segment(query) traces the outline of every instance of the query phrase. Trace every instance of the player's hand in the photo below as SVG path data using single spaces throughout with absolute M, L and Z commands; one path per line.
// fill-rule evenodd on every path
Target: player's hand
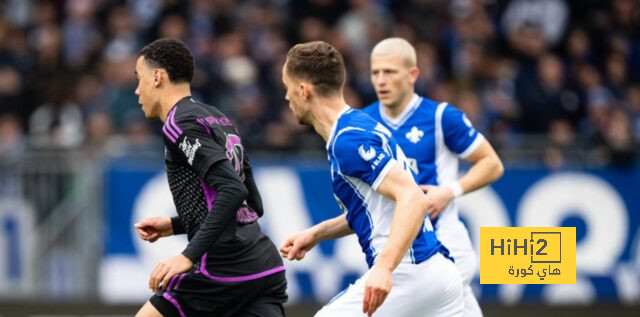
M 138 236 L 145 241 L 154 242 L 159 238 L 173 235 L 173 230 L 170 218 L 166 217 L 152 217 L 144 220 L 133 225 L 136 229 Z
M 149 284 L 150 289 L 154 292 L 156 292 L 160 289 L 166 289 L 169 281 L 173 276 L 189 271 L 193 266 L 193 264 L 188 258 L 181 254 L 179 254 L 166 260 L 160 262 L 155 268 L 150 277 Z
M 431 219 L 438 217 L 445 207 L 450 203 L 454 196 L 450 188 L 444 186 L 422 185 L 420 187 L 428 196 L 429 200 L 427 212 Z
M 280 250 L 281 256 L 290 260 L 302 260 L 308 251 L 312 249 L 318 242 L 311 228 L 290 236 L 285 240 L 281 246 Z
M 392 284 L 392 272 L 387 269 L 378 267 L 374 265 L 371 270 L 369 275 L 365 283 L 365 290 L 363 302 L 363 312 L 370 316 L 371 316 L 384 301 L 391 290 Z

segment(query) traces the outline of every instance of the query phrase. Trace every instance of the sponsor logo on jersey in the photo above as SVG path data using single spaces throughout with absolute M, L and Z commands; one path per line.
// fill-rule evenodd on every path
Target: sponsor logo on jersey
M 183 151 L 186 157 L 189 164 L 192 166 L 196 151 L 201 147 L 201 143 L 200 143 L 198 138 L 196 138 L 194 143 L 189 143 L 187 137 L 185 137 L 182 143 L 179 144 L 179 148 Z

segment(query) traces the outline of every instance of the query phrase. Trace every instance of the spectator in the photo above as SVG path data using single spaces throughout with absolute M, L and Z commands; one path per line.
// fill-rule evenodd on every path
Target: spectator
M 77 133 L 70 149 L 83 144 L 98 151 L 125 147 L 127 135 L 143 135 L 144 128 L 131 121 L 129 113 L 138 110 L 137 98 L 133 93 L 135 81 L 132 69 L 140 43 L 159 36 L 178 37 L 187 43 L 197 57 L 192 93 L 196 98 L 224 109 L 245 133 L 248 147 L 268 151 L 322 151 L 322 142 L 316 142 L 281 113 L 283 90 L 280 73 L 286 51 L 293 43 L 320 39 L 330 42 L 344 54 L 349 76 L 345 89 L 347 100 L 355 108 L 375 98 L 369 81 L 368 46 L 378 38 L 390 33 L 407 38 L 416 47 L 421 71 L 416 84 L 417 91 L 436 100 L 454 100 L 501 150 L 529 151 L 528 134 L 532 132 L 548 142 L 539 147 L 541 151 L 552 145 L 547 158 L 552 166 L 568 166 L 574 158 L 551 137 L 570 127 L 577 143 L 601 149 L 603 161 L 607 161 L 612 144 L 620 145 L 621 133 L 610 128 L 615 123 L 623 124 L 622 114 L 626 114 L 632 140 L 640 141 L 640 26 L 640 2 L 631 0 L 598 1 L 532 0 L 496 1 L 469 0 L 349 1 L 324 0 L 270 1 L 193 0 L 189 1 L 115 0 L 6 0 L 0 4 L 0 116 L 9 115 L 19 122 L 18 127 L 41 139 L 39 146 L 55 144 L 61 118 L 71 119 Z M 51 96 L 51 87 L 60 87 L 61 75 L 69 88 L 64 98 Z M 122 137 L 122 142 L 104 141 L 108 135 Z M 537 163 L 545 161 L 545 153 L 536 153 Z M 30 127 L 36 122 L 44 127 Z

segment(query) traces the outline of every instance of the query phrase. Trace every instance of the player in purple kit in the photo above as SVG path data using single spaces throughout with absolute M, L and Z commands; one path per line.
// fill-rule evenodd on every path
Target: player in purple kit
M 141 239 L 152 242 L 161 237 L 186 233 L 189 241 L 183 252 L 159 263 L 151 274 L 149 286 L 155 293 L 135 316 L 284 316 L 283 303 L 287 300 L 284 267 L 274 244 L 262 233 L 256 220 L 263 214 L 261 198 L 253 178 L 251 169 L 238 133 L 226 116 L 214 107 L 199 102 L 190 96 L 190 82 L 193 76 L 193 56 L 182 42 L 171 39 L 160 39 L 146 46 L 140 51 L 135 70 L 138 84 L 135 92 L 147 118 L 163 120 L 162 134 L 165 147 L 165 160 L 170 189 L 179 215 L 172 218 L 152 217 L 134 225 Z

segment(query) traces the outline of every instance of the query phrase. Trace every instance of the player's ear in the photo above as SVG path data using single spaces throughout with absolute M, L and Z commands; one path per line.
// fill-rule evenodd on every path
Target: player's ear
M 304 101 L 308 100 L 310 95 L 310 91 L 309 90 L 310 88 L 308 84 L 304 82 L 300 82 L 298 87 L 299 87 L 300 96 L 301 96 Z
M 158 87 L 160 84 L 161 80 L 163 77 L 162 70 L 160 69 L 154 69 L 153 72 L 153 85 L 154 87 Z
M 417 80 L 418 77 L 420 73 L 419 69 L 416 67 L 411 67 L 409 71 L 409 72 L 411 79 L 411 83 L 414 84 Z

